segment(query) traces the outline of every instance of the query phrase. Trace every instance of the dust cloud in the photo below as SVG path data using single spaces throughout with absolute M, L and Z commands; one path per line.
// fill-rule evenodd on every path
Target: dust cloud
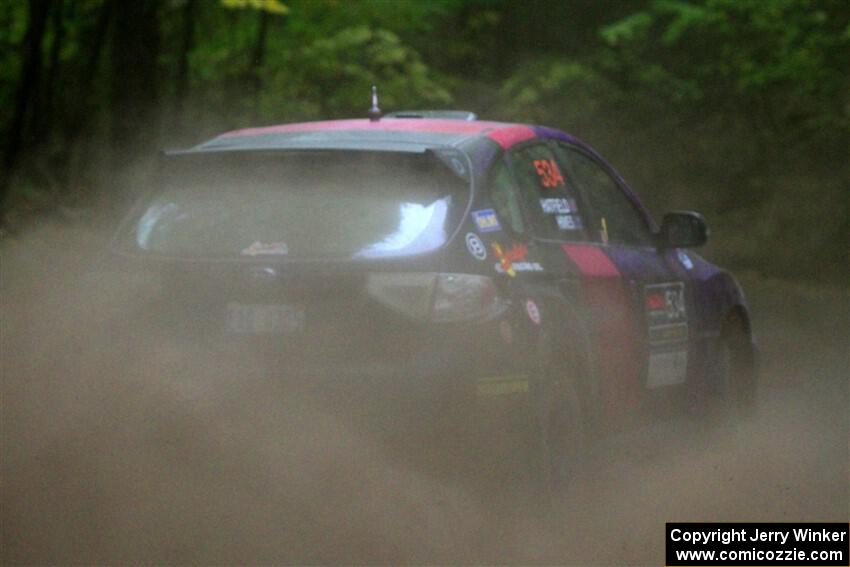
M 603 441 L 589 456 L 587 469 L 559 514 L 543 515 L 529 512 L 509 481 L 484 492 L 401 456 L 333 410 L 284 390 L 262 363 L 223 346 L 214 350 L 189 340 L 154 333 L 144 310 L 157 287 L 142 274 L 104 270 L 98 256 L 103 244 L 101 231 L 54 219 L 0 241 L 1 434 L 0 557 L 8 564 L 233 564 L 367 564 L 430 563 L 663 564 L 665 521 L 846 521 L 848 517 L 848 296 L 846 290 L 744 277 L 764 358 L 758 416 L 733 428 L 707 433 L 687 416 L 673 417 Z

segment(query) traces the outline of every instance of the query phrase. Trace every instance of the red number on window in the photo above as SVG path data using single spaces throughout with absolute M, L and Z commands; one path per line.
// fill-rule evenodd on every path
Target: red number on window
M 565 184 L 564 179 L 555 161 L 553 160 L 534 160 L 533 164 L 544 188 L 551 188 Z

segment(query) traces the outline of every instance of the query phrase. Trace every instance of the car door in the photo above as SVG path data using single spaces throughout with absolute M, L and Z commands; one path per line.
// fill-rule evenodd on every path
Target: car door
M 612 170 L 595 155 L 581 147 L 556 141 L 551 144 L 566 178 L 575 185 L 582 207 L 582 215 L 589 241 L 586 245 L 566 241 L 562 249 L 583 273 L 583 282 L 594 313 L 596 338 L 605 378 L 602 391 L 606 414 L 615 415 L 624 407 L 640 405 L 647 393 L 686 382 L 692 353 L 689 323 L 693 311 L 686 271 L 676 251 L 657 248 L 651 220 Z
M 581 199 L 574 185 L 568 183 L 557 161 L 552 147 L 544 140 L 536 140 L 515 146 L 506 155 L 513 181 L 518 188 L 517 192 L 526 224 L 525 238 L 544 268 L 538 279 L 564 290 L 566 295 L 570 295 L 568 288 L 575 287 L 579 282 L 577 270 L 565 257 L 562 247 L 563 242 L 587 243 L 590 239 L 582 217 L 579 213 Z
M 639 375 L 642 370 L 641 358 L 638 348 L 642 335 L 634 314 L 633 300 L 621 274 L 594 232 L 590 202 L 571 171 L 565 152 L 545 139 L 516 146 L 508 154 L 511 169 L 521 192 L 529 226 L 529 232 L 546 267 L 544 275 L 574 312 L 583 316 L 585 329 L 589 333 L 595 356 L 597 370 L 594 383 L 588 388 L 589 403 L 598 407 L 590 410 L 599 421 L 611 422 L 615 418 L 619 419 L 628 407 L 636 407 L 640 398 Z
M 514 282 L 525 282 L 536 279 L 547 270 L 544 252 L 533 239 L 534 234 L 532 229 L 534 222 L 528 203 L 531 196 L 530 188 L 523 183 L 519 183 L 511 167 L 510 160 L 505 156 L 495 162 L 489 174 L 489 197 L 494 209 L 494 213 L 500 219 L 502 231 L 492 233 L 492 237 L 488 242 L 495 263 L 493 267 L 496 273 L 505 275 Z

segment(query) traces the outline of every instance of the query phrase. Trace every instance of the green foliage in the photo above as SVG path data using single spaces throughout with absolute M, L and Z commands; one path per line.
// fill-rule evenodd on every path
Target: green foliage
M 648 34 L 654 20 L 652 14 L 645 12 L 636 12 L 614 23 L 608 25 L 600 30 L 600 36 L 611 46 L 647 40 Z
M 365 116 L 372 84 L 378 85 L 382 110 L 453 107 L 475 110 L 483 117 L 555 125 L 588 140 L 617 165 L 656 212 L 676 208 L 701 207 L 737 256 L 731 261 L 751 263 L 763 259 L 762 249 L 788 234 L 803 244 L 780 262 L 800 266 L 822 261 L 847 239 L 846 188 L 850 134 L 850 3 L 843 0 L 384 0 L 155 0 L 159 42 L 148 49 L 156 63 L 159 123 L 149 124 L 163 146 L 190 145 L 225 129 L 288 121 Z M 109 161 L 110 131 L 115 121 L 110 29 L 98 29 L 106 8 L 127 5 L 105 0 L 52 0 L 62 8 L 60 19 L 52 10 L 42 41 L 42 85 L 33 95 L 23 129 L 24 148 L 13 198 L 39 205 L 61 196 L 60 185 L 79 188 Z M 21 81 L 22 44 L 28 25 L 28 2 L 0 2 L 0 131 L 7 134 L 15 112 L 15 93 Z M 51 49 L 61 37 L 55 68 L 49 73 Z M 844 221 L 829 212 L 843 199 Z M 789 270 L 773 261 L 774 271 Z
M 447 88 L 449 81 L 426 64 L 419 52 L 392 27 L 409 32 L 427 30 L 431 19 L 447 8 L 441 3 L 403 2 L 368 2 L 344 3 L 333 0 L 294 1 L 286 4 L 289 10 L 285 18 L 269 19 L 263 62 L 254 62 L 259 22 L 256 10 L 235 10 L 205 11 L 199 15 L 198 27 L 201 33 L 190 55 L 192 103 L 187 110 L 195 127 L 195 139 L 227 128 L 263 123 L 348 116 L 365 116 L 371 85 L 378 85 L 382 107 L 389 109 L 405 106 L 445 106 L 453 100 Z M 172 31 L 180 33 L 179 25 Z
M 849 103 L 850 41 L 845 31 L 850 14 L 847 3 L 825 0 L 705 0 L 700 2 L 684 0 L 654 0 L 645 9 L 602 28 L 600 34 L 614 54 L 608 61 L 614 61 L 612 71 L 682 109 L 702 113 L 705 107 L 754 113 L 755 125 L 768 135 L 788 141 L 794 137 L 816 135 L 824 125 L 845 130 L 850 126 L 850 116 L 841 109 Z
M 433 76 L 418 54 L 391 31 L 358 26 L 343 30 L 332 36 L 319 39 L 293 54 L 281 71 L 271 76 L 271 93 L 286 93 L 287 97 L 271 94 L 284 108 L 290 98 L 310 103 L 316 111 L 315 118 L 352 115 L 363 116 L 368 106 L 371 85 L 378 85 L 382 105 L 386 108 L 399 108 L 403 106 L 445 106 L 451 102 L 451 95 Z
M 505 81 L 500 92 L 504 100 L 502 109 L 510 116 L 533 123 L 562 124 L 565 129 L 574 129 L 586 118 L 594 119 L 604 101 L 612 95 L 611 89 L 615 87 L 593 68 L 580 62 L 557 58 L 548 58 L 531 62 L 521 67 L 519 71 Z
M 22 2 L 0 3 L 0 125 L 8 124 L 11 118 L 11 113 L 15 88 L 20 72 L 20 58 L 16 48 L 23 38 L 27 16 L 26 4 Z
M 221 0 L 222 5 L 227 8 L 236 9 L 252 8 L 256 10 L 265 11 L 272 14 L 281 15 L 289 13 L 289 8 L 278 0 Z

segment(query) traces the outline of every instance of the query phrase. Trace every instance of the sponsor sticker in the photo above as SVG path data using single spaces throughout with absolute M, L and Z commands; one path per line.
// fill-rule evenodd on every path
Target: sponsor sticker
M 539 309 L 537 305 L 533 300 L 530 299 L 526 301 L 526 311 L 528 315 L 530 320 L 536 325 L 540 325 L 541 321 L 541 315 Z
M 688 327 L 686 323 L 663 325 L 658 325 L 650 328 L 649 332 L 650 342 L 655 345 L 687 341 L 688 335 Z
M 539 263 L 524 261 L 527 255 L 528 249 L 527 245 L 521 244 L 515 244 L 507 250 L 503 250 L 500 244 L 493 242 L 492 247 L 494 254 L 499 261 L 495 266 L 496 273 L 505 273 L 512 277 L 514 277 L 518 271 L 544 271 Z
M 675 282 L 645 286 L 645 303 L 648 322 L 651 327 L 680 323 L 687 321 L 686 305 L 685 301 L 684 286 L 683 282 Z
M 646 388 L 654 388 L 682 383 L 686 380 L 687 362 L 688 358 L 686 350 L 675 350 L 677 351 L 659 352 L 650 354 Z
M 560 230 L 578 230 L 582 228 L 581 218 L 576 215 L 572 215 L 568 214 L 563 215 L 559 214 L 560 215 L 556 215 L 556 221 Z
M 693 270 L 693 262 L 685 251 L 678 249 L 676 252 L 678 258 L 680 262 L 686 270 Z
M 655 293 L 647 293 L 645 300 L 646 308 L 651 312 L 664 310 L 665 304 L 665 298 L 663 292 L 657 292 Z
M 484 210 L 474 211 L 471 214 L 479 231 L 483 233 L 502 230 L 496 214 L 493 209 L 482 209 Z
M 258 241 L 256 241 L 249 246 L 241 251 L 241 255 L 246 256 L 271 255 L 288 255 L 288 247 L 286 243 L 282 242 L 275 242 L 265 243 Z
M 498 273 L 508 273 L 508 275 L 514 276 L 516 272 L 539 272 L 544 271 L 542 265 L 536 262 L 516 262 L 511 264 L 510 270 L 505 270 L 501 264 L 495 264 L 495 271 Z
M 511 375 L 497 376 L 477 379 L 476 383 L 477 395 L 480 397 L 490 397 L 514 394 L 521 394 L 529 392 L 528 376 L 523 374 L 515 374 Z
M 527 247 L 515 245 L 511 250 L 504 251 L 499 243 L 493 243 L 492 248 L 495 255 L 499 262 L 496 269 L 502 273 L 507 273 L 510 277 L 515 277 L 515 272 L 512 267 L 512 260 L 517 259 L 524 258 L 527 252 Z
M 485 245 L 477 234 L 470 232 L 465 237 L 467 249 L 474 258 L 481 261 L 486 260 L 487 256 L 487 251 Z
M 451 162 L 452 166 L 455 170 L 460 176 L 464 176 L 466 173 L 466 168 L 460 159 L 456 157 L 452 157 Z
M 688 359 L 687 344 L 689 333 L 684 287 L 683 282 L 672 282 L 646 286 L 644 290 L 644 303 L 651 351 L 648 364 L 646 388 L 654 388 L 682 383 L 686 379 Z
M 544 199 L 540 199 L 540 206 L 545 214 L 564 214 L 572 212 L 574 210 L 570 202 L 567 198 L 546 198 Z

